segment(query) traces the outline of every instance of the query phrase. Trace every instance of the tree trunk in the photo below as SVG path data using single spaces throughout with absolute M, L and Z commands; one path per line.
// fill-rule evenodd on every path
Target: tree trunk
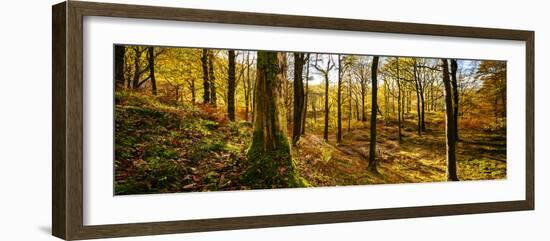
M 412 108 L 412 91 L 410 90 L 406 93 L 408 93 L 407 98 L 408 96 L 407 101 L 407 114 L 409 114 Z
M 208 51 L 208 69 L 209 73 L 208 74 L 210 86 L 210 104 L 214 107 L 218 106 L 217 105 L 217 96 L 215 79 L 214 62 L 214 54 L 213 50 L 209 50 L 211 51 Z
M 235 50 L 229 50 L 228 53 L 228 84 L 227 103 L 228 119 L 231 121 L 235 121 L 235 84 L 236 80 L 235 71 L 236 66 L 235 59 L 236 59 Z
M 177 86 L 175 88 L 175 102 L 179 102 L 180 100 L 180 96 L 179 91 L 180 93 L 180 88 L 181 87 Z
M 451 81 L 449 77 L 448 63 L 447 59 L 441 59 L 443 67 L 443 80 L 445 95 L 446 124 L 446 138 L 447 166 L 447 179 L 450 181 L 458 181 L 456 165 L 456 147 L 455 126 L 453 110 L 452 97 Z
M 398 105 L 398 130 L 398 140 L 401 141 L 402 141 L 402 124 L 401 126 L 402 120 L 402 116 L 401 114 L 403 110 L 402 109 L 402 99 L 401 95 L 402 95 L 400 79 L 400 74 L 399 57 L 396 57 L 397 73 L 397 79 L 398 95 L 397 99 Z
M 396 103 L 396 98 L 394 94 L 392 94 L 391 96 L 390 94 L 391 102 L 391 112 L 394 116 L 398 116 L 396 114 L 396 107 L 395 109 L 396 104 L 395 101 Z M 394 86 L 390 87 L 392 88 L 391 90 L 392 92 L 396 89 L 395 88 Z
M 306 124 L 308 108 L 308 103 L 309 87 L 308 83 L 309 81 L 309 77 L 310 59 L 310 55 L 308 52 L 307 57 L 306 69 L 305 84 L 304 104 L 304 109 L 302 113 L 302 120 L 301 135 L 305 135 Z
M 342 85 L 342 66 L 341 62 L 342 59 L 340 55 L 338 55 L 338 73 L 337 94 L 337 137 L 336 139 L 337 143 L 343 142 L 342 141 L 342 113 L 341 109 L 342 101 L 341 93 Z
M 367 94 L 366 91 L 366 81 L 361 81 L 361 111 L 362 115 L 361 116 L 361 120 L 362 122 L 366 122 L 367 121 L 365 109 L 365 99 Z
M 317 121 L 317 112 L 316 107 L 315 103 L 316 105 L 316 100 L 317 100 L 315 97 L 313 101 L 311 101 L 312 105 L 313 117 L 315 124 Z
M 294 81 L 293 86 L 294 94 L 293 117 L 293 127 L 292 146 L 296 145 L 300 137 L 302 125 L 304 105 L 304 99 L 303 76 L 303 69 L 305 62 L 305 54 L 294 52 Z
M 134 58 L 134 76 L 132 84 L 128 83 L 129 84 L 131 89 L 136 89 L 138 86 L 140 80 L 141 74 L 141 69 L 140 64 L 142 53 L 142 52 L 138 46 L 135 46 L 134 49 L 135 53 Z
M 426 131 L 425 124 L 425 108 L 424 91 L 424 87 L 422 83 L 422 80 L 418 79 L 418 83 L 420 88 L 421 108 L 421 129 L 422 131 Z
M 148 57 L 149 71 L 151 84 L 152 90 L 152 95 L 157 95 L 157 86 L 156 84 L 154 60 L 155 58 L 154 51 L 154 47 L 148 47 Z
M 372 107 L 371 111 L 370 130 L 370 135 L 369 158 L 369 163 L 368 168 L 370 171 L 377 172 L 376 153 L 376 126 L 378 105 L 377 100 L 378 85 L 377 80 L 377 73 L 379 58 L 378 56 L 374 56 L 371 69 L 372 97 L 371 105 Z
M 357 121 L 362 121 L 362 115 L 360 113 L 359 101 L 357 100 L 357 96 L 354 100 L 355 100 L 355 104 L 356 118 Z
M 207 49 L 202 49 L 202 54 L 201 61 L 203 73 L 203 91 L 204 89 L 203 96 L 203 103 L 208 104 L 206 103 L 210 103 L 210 82 L 208 66 L 208 54 L 209 50 Z
M 124 87 L 125 81 L 124 71 L 125 55 L 126 47 L 122 45 L 115 45 L 115 51 L 114 55 L 115 59 L 115 70 L 114 80 L 117 87 Z
M 191 99 L 193 106 L 196 102 L 196 93 L 195 82 L 195 78 L 192 78 L 191 81 L 191 85 L 190 89 L 191 93 L 192 97 L 191 95 L 192 99 Z
M 254 94 L 252 94 L 251 106 L 252 106 L 251 116 L 251 120 L 254 121 L 255 117 L 255 108 L 256 98 Z M 254 79 L 251 84 L 252 84 L 252 90 L 255 90 L 256 86 L 257 79 Z M 257 63 L 257 58 L 256 60 L 256 65 Z M 257 72 L 256 75 L 257 77 Z
M 425 85 L 423 91 L 425 94 L 426 100 L 424 101 L 425 107 L 427 104 L 427 109 L 425 110 L 429 111 L 431 110 L 430 103 L 430 95 L 429 88 L 430 88 L 428 84 L 427 88 L 429 89 L 425 90 L 426 86 Z
M 453 112 L 455 131 L 455 135 L 456 141 L 459 141 L 458 125 L 459 103 L 458 82 L 457 84 L 457 71 L 458 67 L 457 62 L 454 58 L 450 60 L 451 64 L 451 81 L 453 97 Z
M 247 51 L 247 61 L 246 59 L 247 67 L 246 80 L 245 84 L 246 84 L 244 92 L 245 100 L 245 121 L 248 121 L 249 114 L 250 98 L 251 81 L 250 80 L 250 65 L 251 67 L 250 58 L 250 52 Z
M 390 102 L 389 91 L 389 85 L 388 81 L 384 80 L 384 86 L 385 108 L 385 119 L 386 121 L 389 120 L 389 106 Z
M 349 73 L 349 77 L 348 94 L 349 101 L 348 118 L 348 133 L 352 132 L 351 131 L 351 127 L 352 111 L 352 90 L 351 92 L 352 87 L 352 83 L 351 70 Z
M 420 98 L 420 85 L 419 83 L 420 81 L 418 77 L 417 71 L 416 60 L 414 60 L 415 62 L 413 66 L 413 72 L 415 84 L 416 95 L 417 109 L 417 113 L 418 125 L 417 127 L 418 131 L 418 135 L 421 136 L 422 134 L 422 125 L 421 116 L 420 103 L 421 105 Z
M 328 74 L 329 73 L 325 74 L 325 97 L 324 104 L 325 108 L 324 119 L 324 135 L 323 133 L 324 140 L 328 142 L 328 138 L 329 120 L 329 102 L 328 97 L 329 99 L 329 92 L 328 94 L 329 88 L 329 78 Z
M 437 110 L 438 101 L 436 97 L 437 92 L 436 88 L 433 83 L 431 89 L 432 89 L 431 93 L 431 97 L 432 101 L 431 100 L 432 106 L 432 112 L 438 111 Z
M 258 51 L 257 56 L 257 82 L 254 89 L 254 94 L 255 98 L 254 109 L 255 116 L 254 118 L 252 142 L 247 154 L 248 158 L 247 167 L 242 179 L 243 183 L 249 187 L 256 188 L 296 187 L 305 185 L 297 175 L 290 151 L 290 146 L 286 134 L 286 124 L 285 111 L 283 108 L 283 90 L 284 74 L 286 70 L 282 64 L 285 54 L 280 52 L 274 52 Z

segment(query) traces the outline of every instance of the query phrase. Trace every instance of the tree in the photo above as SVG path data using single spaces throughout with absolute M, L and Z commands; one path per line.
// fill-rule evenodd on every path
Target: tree
M 453 118 L 455 130 L 455 135 L 456 141 L 459 141 L 458 125 L 459 103 L 458 83 L 457 79 L 457 75 L 458 65 L 456 59 L 452 59 L 450 60 L 451 66 L 451 81 L 453 97 Z
M 245 81 L 243 81 L 244 92 L 245 104 L 245 120 L 248 121 L 249 116 L 249 112 L 252 88 L 252 82 L 250 72 L 251 67 L 253 62 L 254 62 L 254 57 L 252 60 L 250 57 L 250 53 L 251 52 L 247 51 L 246 64 L 246 76 Z
M 247 167 L 242 179 L 245 184 L 255 188 L 293 187 L 304 186 L 302 179 L 297 176 L 295 166 L 292 159 L 290 151 L 290 145 L 285 133 L 286 127 L 285 111 L 283 109 L 282 91 L 286 70 L 283 59 L 286 58 L 284 53 L 278 52 L 258 51 L 257 56 L 257 82 L 254 89 L 255 102 L 254 103 L 254 116 L 252 143 L 247 153 L 248 159 Z
M 422 135 L 422 131 L 424 131 L 424 124 L 423 120 L 424 116 L 424 99 L 423 95 L 422 84 L 419 75 L 417 65 L 417 58 L 413 58 L 413 76 L 415 85 L 415 89 L 417 102 L 417 131 L 419 136 Z
M 502 118 L 506 117 L 506 80 L 507 66 L 505 61 L 499 61 L 483 60 L 479 65 L 476 75 L 480 77 L 478 78 L 483 81 L 480 90 L 493 100 L 493 106 L 492 110 L 494 115 L 495 121 L 498 121 L 498 118 Z
M 353 101 L 352 90 L 353 80 L 351 71 L 348 71 L 348 105 L 348 125 L 347 130 L 348 134 L 351 133 L 351 128 L 352 110 L 352 99 Z M 349 66 L 351 66 L 352 62 L 350 57 L 348 60 L 351 60 L 346 64 Z
M 446 133 L 447 173 L 447 177 L 448 181 L 458 181 L 456 166 L 456 149 L 455 124 L 453 110 L 453 97 L 450 77 L 449 76 L 448 61 L 449 60 L 442 58 L 443 76 L 443 80 L 445 96 L 446 128 Z
M 148 47 L 134 46 L 130 48 L 134 52 L 133 65 L 133 79 L 127 82 L 127 89 L 138 90 L 143 84 L 151 80 L 152 93 L 156 96 L 157 90 L 155 74 L 155 61 L 156 57 L 163 53 L 164 49 L 159 50 L 161 51 L 155 51 L 155 47 Z M 142 79 L 143 74 L 148 72 L 149 73 L 148 78 Z
M 420 76 L 420 73 L 418 73 L 417 62 L 415 57 L 415 59 L 414 65 L 416 72 L 416 76 L 420 93 L 419 93 L 421 105 L 421 125 L 420 127 L 421 131 L 426 131 L 425 124 L 425 101 L 424 92 L 425 84 L 423 83 L 425 76 L 424 74 L 422 79 Z
M 157 95 L 157 88 L 155 74 L 155 60 L 154 47 L 148 47 L 147 49 L 148 51 L 148 55 L 147 53 L 148 59 L 149 77 L 150 81 L 151 79 L 152 95 Z
M 398 137 L 399 141 L 402 141 L 402 111 L 403 113 L 402 104 L 402 92 L 401 87 L 400 74 L 399 57 L 396 57 L 396 81 L 398 89 L 398 115 Z
M 375 152 L 376 154 L 376 126 L 378 106 L 377 101 L 378 84 L 377 81 L 377 74 L 379 58 L 378 56 L 374 56 L 373 58 L 371 70 L 372 96 L 371 106 L 372 106 L 371 110 L 370 131 L 370 136 L 369 159 L 369 163 L 368 168 L 370 171 L 377 172 L 377 167 Z
M 289 62 L 293 62 L 292 55 L 293 54 L 289 54 L 285 53 L 285 57 L 281 64 L 283 64 L 285 69 L 287 69 L 287 72 L 283 73 L 284 74 L 283 83 L 283 91 L 284 109 L 287 111 L 285 116 L 287 117 L 286 122 L 287 120 L 287 125 L 291 125 L 292 124 L 292 120 L 291 116 L 293 115 L 293 84 L 288 77 L 288 64 Z
M 235 121 L 235 92 L 236 78 L 235 71 L 236 65 L 235 61 L 236 57 L 235 50 L 229 50 L 228 53 L 228 86 L 227 103 L 228 119 L 231 121 Z
M 365 111 L 366 107 L 364 106 L 366 105 L 367 89 L 369 79 L 368 78 L 369 70 L 368 66 L 369 64 L 366 58 L 365 57 L 361 57 L 358 62 L 356 67 L 355 74 L 358 78 L 360 84 L 361 106 L 360 105 L 361 111 L 361 121 L 366 123 L 367 119 Z M 387 111 L 387 106 L 386 109 Z
M 398 140 L 402 141 L 403 114 L 405 111 L 405 107 L 406 95 L 405 86 L 406 82 L 404 82 L 405 78 L 403 78 L 404 69 L 401 66 L 401 62 L 406 62 L 398 57 L 396 57 L 389 61 L 383 65 L 383 73 L 388 76 L 384 79 L 386 83 L 389 79 L 393 80 L 392 86 L 393 91 L 388 89 L 387 93 L 391 95 L 392 99 L 391 104 L 392 110 L 395 114 L 394 102 L 393 99 L 397 98 L 397 114 L 398 136 Z M 397 97 L 394 92 L 395 87 L 397 88 Z M 393 85 L 396 84 L 394 88 Z
M 312 112 L 313 116 L 313 120 L 315 124 L 317 121 L 317 110 L 316 105 L 318 98 L 318 97 L 317 93 L 312 93 L 311 100 L 312 109 L 313 113 Z
M 139 46 L 135 46 L 133 47 L 134 55 L 134 74 L 132 82 L 128 81 L 128 88 L 131 89 L 137 89 L 141 85 L 140 80 L 142 84 L 145 81 L 141 81 L 141 76 L 149 69 L 147 68 L 142 68 L 142 63 L 141 65 L 142 59 L 143 54 L 146 50 L 147 49 Z
M 115 45 L 115 51 L 114 55 L 115 59 L 115 72 L 114 79 L 117 86 L 123 87 L 125 82 L 124 71 L 125 71 L 124 67 L 125 63 L 125 59 L 126 47 L 122 45 Z
M 306 123 L 308 107 L 309 83 L 308 85 L 309 81 L 310 57 L 310 53 L 306 54 L 306 68 L 305 85 L 304 104 L 304 109 L 302 113 L 302 120 L 301 135 L 305 135 Z
M 211 51 L 208 51 L 208 74 L 210 86 L 210 104 L 214 107 L 218 106 L 217 105 L 217 96 L 215 79 L 214 62 L 215 55 L 213 50 L 209 50 Z
M 328 56 L 327 61 L 326 67 L 324 68 L 317 64 L 323 60 L 319 59 L 319 54 L 317 54 L 316 58 L 316 62 L 314 66 L 314 68 L 318 70 L 320 72 L 324 79 L 325 85 L 325 95 L 324 104 L 325 110 L 324 117 L 324 130 L 323 137 L 325 141 L 328 141 L 329 118 L 329 86 L 330 82 L 329 79 L 329 75 L 330 71 L 334 68 L 334 64 L 330 55 Z
M 202 70 L 200 65 L 201 49 L 173 48 L 160 48 L 164 53 L 155 59 L 155 75 L 158 82 L 162 83 L 159 87 L 159 92 L 166 90 L 168 91 L 162 95 L 167 97 L 172 96 L 175 103 L 182 101 L 190 94 L 189 98 L 192 104 L 195 104 L 196 100 L 196 89 L 195 82 L 202 77 Z M 188 87 L 188 91 L 182 91 L 184 87 Z M 161 51 L 156 51 L 157 55 Z
M 341 143 L 342 141 L 342 112 L 341 108 L 342 104 L 342 77 L 343 73 L 342 56 L 338 55 L 338 73 L 337 94 L 337 134 L 336 139 L 337 143 Z
M 293 128 L 292 145 L 296 145 L 299 139 L 302 132 L 301 129 L 303 125 L 302 125 L 304 106 L 304 99 L 303 76 L 303 70 L 305 63 L 305 54 L 296 52 L 294 54 L 294 79 L 293 88 L 294 92 L 293 119 Z
M 209 73 L 208 62 L 209 50 L 207 49 L 202 49 L 202 54 L 201 61 L 203 73 L 203 103 L 207 104 L 210 103 L 210 82 Z
M 384 96 L 385 110 L 385 114 L 384 118 L 386 122 L 389 120 L 390 116 L 389 117 L 390 95 L 390 89 L 389 78 L 384 77 L 383 83 L 384 85 Z M 394 102 L 390 103 L 393 104 L 393 103 Z

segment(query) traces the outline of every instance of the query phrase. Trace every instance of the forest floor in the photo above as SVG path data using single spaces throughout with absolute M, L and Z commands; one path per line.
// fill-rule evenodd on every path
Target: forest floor
M 314 186 L 333 186 L 371 184 L 433 182 L 446 181 L 446 151 L 444 130 L 428 130 L 418 135 L 416 129 L 406 127 L 402 131 L 402 140 L 398 141 L 397 124 L 377 121 L 377 137 L 376 154 L 378 173 L 367 171 L 370 136 L 370 128 L 367 124 L 346 133 L 341 143 L 337 144 L 335 138 L 329 138 L 329 143 L 322 141 L 322 134 L 306 134 L 294 150 L 301 174 Z M 506 133 L 470 132 L 461 131 L 461 140 L 457 145 L 457 155 L 458 175 L 460 180 L 478 180 L 501 179 L 506 178 Z M 415 126 L 412 122 L 405 125 Z M 429 125 L 435 123 L 425 123 Z
M 240 177 L 245 168 L 246 153 L 251 137 L 251 124 L 245 121 L 229 122 L 223 113 L 211 107 L 198 105 L 165 104 L 152 97 L 137 93 L 117 92 L 115 111 L 115 194 L 135 194 L 250 189 L 240 184 Z M 377 149 L 378 173 L 368 172 L 369 123 L 355 123 L 355 129 L 348 133 L 344 127 L 343 143 L 336 144 L 332 131 L 328 142 L 323 141 L 321 132 L 310 130 L 292 150 L 299 174 L 313 186 L 335 186 L 394 183 L 438 182 L 446 180 L 445 143 L 442 119 L 430 112 L 426 118 L 434 121 L 425 123 L 429 129 L 420 136 L 416 132 L 414 117 L 410 117 L 404 126 L 402 141 L 397 139 L 397 124 L 380 120 L 377 125 Z M 461 139 L 457 147 L 458 175 L 460 180 L 475 180 L 502 179 L 506 177 L 506 136 L 504 132 L 460 131 Z

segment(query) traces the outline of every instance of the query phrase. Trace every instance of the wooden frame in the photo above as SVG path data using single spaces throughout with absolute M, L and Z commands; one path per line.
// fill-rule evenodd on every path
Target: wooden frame
M 534 210 L 534 32 L 530 31 L 422 24 L 298 16 L 204 10 L 70 1 L 69 1 L 53 5 L 52 74 L 53 86 L 52 91 L 53 117 L 52 182 L 52 231 L 54 236 L 68 240 L 175 233 L 301 225 L 434 216 L 528 210 Z M 99 16 L 152 19 L 273 26 L 374 32 L 495 39 L 524 41 L 526 45 L 525 55 L 526 61 L 526 194 L 525 200 L 484 203 L 394 208 L 297 214 L 243 217 L 145 223 L 87 226 L 83 225 L 83 57 L 83 16 Z

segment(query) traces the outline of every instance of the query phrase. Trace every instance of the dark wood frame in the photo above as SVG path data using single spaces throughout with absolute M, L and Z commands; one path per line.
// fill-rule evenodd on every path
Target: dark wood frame
M 534 38 L 534 31 L 529 31 L 453 26 L 347 19 L 238 12 L 189 9 L 87 2 L 68 1 L 52 6 L 52 82 L 52 102 L 53 106 L 52 121 L 52 232 L 54 236 L 68 240 L 192 232 L 287 226 L 420 217 L 529 210 L 534 210 Z M 526 45 L 525 55 L 526 61 L 526 187 L 525 200 L 482 203 L 359 210 L 294 214 L 161 222 L 88 226 L 83 225 L 83 95 L 83 16 L 99 16 L 237 24 L 341 30 L 460 37 L 525 41 Z

